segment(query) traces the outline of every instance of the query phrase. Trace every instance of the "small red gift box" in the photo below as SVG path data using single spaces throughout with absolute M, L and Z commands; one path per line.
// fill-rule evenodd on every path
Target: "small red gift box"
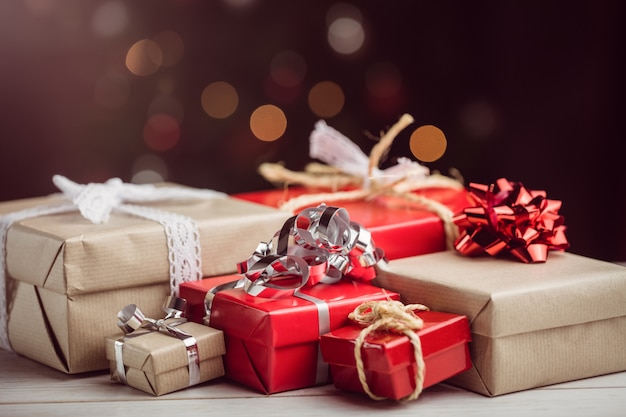
M 184 298 L 187 302 L 187 320 L 203 324 L 206 313 L 205 298 L 207 293 L 220 285 L 225 284 L 239 280 L 243 276 L 238 274 L 230 274 L 228 275 L 211 277 L 200 280 L 181 283 L 179 289 L 179 297 Z
M 224 358 L 227 378 L 267 394 L 331 383 L 329 366 L 322 361 L 319 346 L 320 335 L 348 324 L 348 314 L 363 302 L 372 300 L 399 299 L 397 294 L 369 284 L 347 281 L 341 281 L 334 284 L 319 284 L 301 288 L 292 295 L 274 293 L 273 297 L 252 296 L 241 289 L 226 289 L 218 292 L 212 302 L 209 325 L 224 332 L 227 353 Z
M 468 347 L 470 336 L 469 322 L 466 316 L 430 311 L 415 313 L 423 320 L 424 326 L 417 333 L 421 343 L 425 369 L 423 388 L 434 385 L 471 368 L 471 362 Z M 367 383 L 372 393 L 378 396 L 398 400 L 407 397 L 415 390 L 415 375 L 417 368 L 412 345 L 408 337 L 401 334 L 383 331 L 377 331 L 369 334 L 365 339 L 361 352 Z M 366 392 L 359 380 L 354 352 L 355 341 L 364 327 L 355 324 L 351 324 L 322 335 L 320 342 L 323 359 L 330 364 L 334 384 L 339 389 L 352 392 Z
M 350 219 L 360 224 L 369 230 L 376 245 L 384 250 L 388 260 L 442 251 L 446 250 L 446 236 L 442 221 L 436 214 L 412 202 L 396 197 L 381 196 L 371 200 L 352 200 L 332 201 L 332 205 L 345 208 L 350 214 Z M 232 197 L 273 207 L 278 207 L 287 200 L 305 194 L 316 194 L 316 192 L 302 187 L 293 187 L 286 190 L 272 190 L 243 193 L 232 195 Z M 471 205 L 466 189 L 442 188 L 432 188 L 412 192 L 415 194 L 438 202 L 449 208 L 453 214 Z

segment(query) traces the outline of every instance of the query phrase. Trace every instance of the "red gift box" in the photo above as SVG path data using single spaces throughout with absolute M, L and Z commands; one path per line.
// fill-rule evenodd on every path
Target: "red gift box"
M 370 200 L 345 200 L 328 202 L 331 205 L 345 208 L 350 214 L 350 219 L 358 223 L 370 231 L 376 245 L 384 250 L 386 257 L 390 260 L 446 250 L 446 236 L 441 219 L 435 214 L 409 201 L 396 197 L 381 196 Z M 278 207 L 287 200 L 305 194 L 316 194 L 316 191 L 300 187 L 293 187 L 286 190 L 272 190 L 243 193 L 232 195 L 233 197 L 273 207 Z M 432 188 L 412 192 L 415 194 L 441 203 L 450 209 L 453 214 L 471 205 L 466 189 Z
M 207 293 L 220 285 L 236 281 L 242 278 L 242 275 L 236 274 L 205 278 L 201 280 L 185 282 L 180 284 L 179 291 L 179 297 L 184 298 L 187 302 L 187 320 L 203 324 L 206 313 L 205 298 Z
M 224 357 L 226 376 L 230 379 L 267 394 L 331 383 L 329 366 L 322 361 L 319 346 L 320 335 L 346 325 L 348 314 L 365 301 L 390 299 L 399 300 L 398 294 L 369 284 L 347 281 L 341 281 L 334 284 L 318 284 L 302 288 L 292 295 L 274 293 L 274 297 L 251 296 L 242 289 L 227 289 L 218 292 L 213 300 L 210 317 L 210 326 L 224 332 L 227 353 Z
M 430 311 L 416 313 L 423 321 L 425 326 L 416 333 L 420 339 L 425 366 L 423 388 L 434 385 L 471 368 L 471 362 L 468 347 L 470 336 L 469 322 L 466 316 Z M 398 400 L 409 396 L 415 389 L 415 375 L 417 368 L 412 344 L 407 336 L 398 333 L 375 331 L 367 336 L 361 350 L 367 383 L 372 393 L 378 396 Z M 324 361 L 330 363 L 333 381 L 337 388 L 347 391 L 365 393 L 359 380 L 354 353 L 355 341 L 364 327 L 354 324 L 350 324 L 321 336 L 320 345 Z

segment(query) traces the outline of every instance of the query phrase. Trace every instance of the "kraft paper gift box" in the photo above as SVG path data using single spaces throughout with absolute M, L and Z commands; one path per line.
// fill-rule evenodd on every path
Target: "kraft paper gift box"
M 111 379 L 128 385 L 145 392 L 158 396 L 224 376 L 223 358 L 225 351 L 222 332 L 194 322 L 186 322 L 173 327 L 186 333 L 195 339 L 192 346 L 194 358 L 191 365 L 188 354 L 189 350 L 183 340 L 156 330 L 140 329 L 127 335 L 110 336 L 105 339 L 106 347 L 106 357 L 110 364 Z M 121 357 L 122 363 L 117 363 Z M 169 320 L 175 323 L 176 319 Z
M 439 216 L 424 207 L 398 197 L 380 196 L 373 199 L 331 201 L 332 205 L 344 207 L 350 214 L 351 220 L 356 221 L 370 231 L 376 244 L 385 251 L 385 257 L 389 260 L 447 250 L 447 238 L 444 224 Z M 278 207 L 287 200 L 306 194 L 316 195 L 315 190 L 308 190 L 302 187 L 293 187 L 285 190 L 272 190 L 243 193 L 233 195 L 233 197 L 273 207 Z M 461 210 L 470 204 L 466 190 L 450 188 L 431 188 L 412 192 L 417 195 L 437 202 L 448 208 L 453 213 Z M 323 198 L 315 204 L 324 203 Z
M 8 340 L 13 351 L 66 373 L 78 373 L 108 368 L 102 339 L 118 330 L 113 321 L 102 318 L 113 316 L 125 305 L 136 301 L 150 317 L 159 314 L 163 298 L 172 292 L 168 246 L 164 226 L 155 221 L 113 210 L 107 222 L 93 224 L 74 209 L 52 214 L 33 216 L 11 223 L 6 236 L 6 304 L 0 306 L 8 315 Z M 222 195 L 214 198 L 188 198 L 135 204 L 191 218 L 197 223 L 202 277 L 237 272 L 237 263 L 249 256 L 249 247 L 273 235 L 288 216 L 284 212 Z M 0 203 L 0 220 L 23 210 L 37 210 L 41 207 L 68 206 L 68 198 L 56 195 Z M 177 189 L 186 187 L 171 185 Z
M 376 331 L 369 334 L 365 339 L 361 349 L 363 365 L 367 384 L 372 393 L 377 396 L 397 400 L 408 398 L 416 389 L 415 377 L 417 370 L 417 365 L 411 341 L 406 335 L 387 331 Z M 415 314 L 423 320 L 424 326 L 416 333 L 420 340 L 425 373 L 423 383 L 423 390 L 471 368 L 468 346 L 470 339 L 469 323 L 465 316 L 431 311 L 423 311 Z M 365 392 L 358 375 L 354 350 L 357 339 L 364 327 L 354 323 L 322 335 L 320 345 L 324 360 L 330 364 L 333 382 L 338 389 L 361 393 Z
M 584 378 L 626 370 L 626 267 L 565 252 L 552 251 L 546 263 L 527 264 L 509 258 L 491 257 L 466 257 L 453 250 L 392 261 L 381 267 L 375 284 L 400 293 L 404 303 L 422 302 L 434 310 L 466 315 L 470 319 L 472 334 L 470 349 L 473 365 L 473 369 L 449 380 L 454 384 L 488 396 L 494 396 Z
M 264 393 L 269 394 L 330 383 L 328 365 L 322 361 L 319 346 L 320 335 L 347 324 L 348 314 L 357 306 L 368 300 L 398 299 L 398 295 L 369 284 L 341 280 L 334 284 L 318 284 L 301 288 L 296 295 L 277 294 L 273 297 L 254 296 L 248 294 L 242 289 L 228 289 L 217 292 L 213 300 L 210 315 L 210 326 L 224 331 L 227 352 L 224 359 L 227 378 Z

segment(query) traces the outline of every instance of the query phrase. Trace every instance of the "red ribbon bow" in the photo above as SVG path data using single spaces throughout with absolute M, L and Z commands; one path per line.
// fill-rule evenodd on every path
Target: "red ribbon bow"
M 566 250 L 569 246 L 565 233 L 564 217 L 558 214 L 562 201 L 546 199 L 546 191 L 528 190 L 519 182 L 509 182 L 504 177 L 489 185 L 473 183 L 469 185 L 470 196 L 477 205 L 466 209 L 455 215 L 453 221 L 459 228 L 460 234 L 455 243 L 455 249 L 465 256 L 474 256 L 486 253 L 494 256 L 502 252 L 508 252 L 523 262 L 528 263 L 546 262 L 549 250 Z

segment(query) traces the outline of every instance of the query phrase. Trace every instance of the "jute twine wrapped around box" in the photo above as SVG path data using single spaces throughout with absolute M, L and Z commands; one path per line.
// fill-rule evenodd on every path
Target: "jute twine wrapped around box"
M 417 399 L 422 392 L 425 373 L 425 366 L 420 339 L 415 332 L 423 328 L 423 320 L 413 313 L 414 310 L 430 310 L 425 305 L 417 304 L 403 305 L 400 301 L 390 300 L 384 301 L 372 301 L 361 304 L 349 315 L 350 319 L 361 325 L 365 326 L 355 341 L 354 353 L 359 380 L 365 392 L 374 400 L 383 400 L 387 398 L 374 394 L 368 385 L 361 353 L 361 349 L 367 336 L 374 331 L 384 331 L 407 335 L 413 347 L 413 352 L 416 364 L 415 387 L 412 393 L 400 400 L 407 401 Z
M 342 201 L 371 200 L 379 196 L 396 197 L 436 214 L 442 220 L 446 237 L 447 247 L 451 249 L 458 234 L 458 230 L 452 219 L 454 214 L 448 207 L 434 200 L 415 193 L 413 191 L 434 188 L 464 189 L 462 180 L 444 176 L 437 173 L 429 174 L 428 168 L 406 158 L 399 158 L 396 165 L 383 170 L 379 169 L 381 161 L 400 132 L 414 122 L 413 116 L 405 114 L 385 133 L 381 133 L 381 139 L 367 156 L 352 142 L 340 133 L 328 126 L 322 121 L 318 122 L 311 138 L 310 156 L 322 160 L 329 164 L 309 163 L 303 172 L 292 171 L 277 163 L 264 163 L 259 166 L 259 173 L 270 182 L 283 185 L 286 189 L 290 185 L 299 185 L 319 189 L 327 189 L 332 191 L 307 194 L 289 199 L 280 205 L 280 209 L 291 211 L 322 202 L 326 203 Z

